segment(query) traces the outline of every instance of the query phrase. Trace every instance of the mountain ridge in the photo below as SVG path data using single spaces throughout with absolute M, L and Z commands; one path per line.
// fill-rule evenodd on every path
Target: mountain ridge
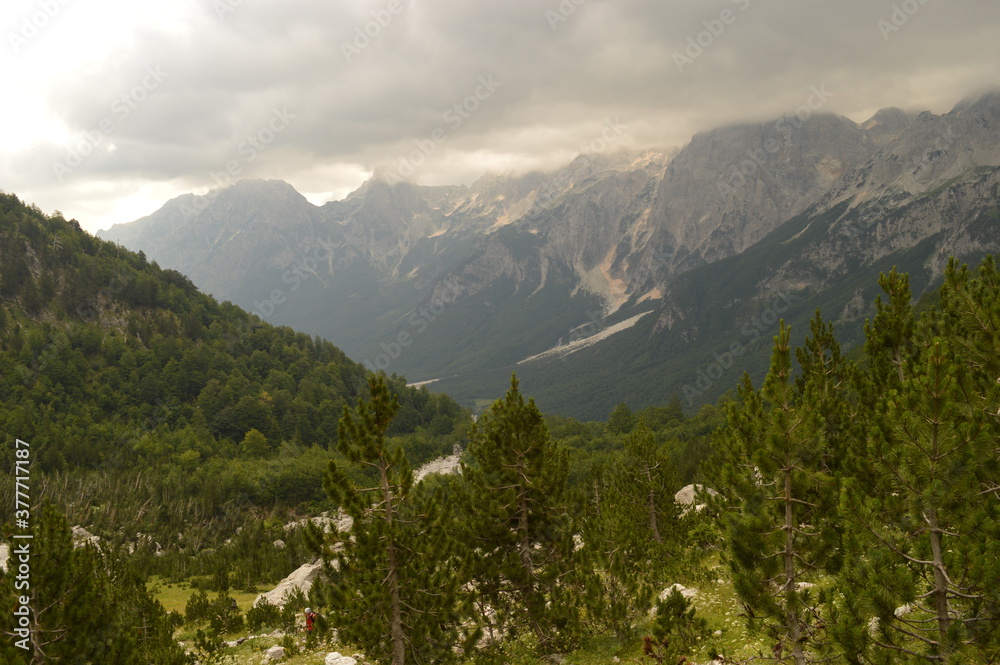
M 249 307 L 259 303 L 276 320 L 329 338 L 370 367 L 406 374 L 415 381 L 442 379 L 438 387 L 467 383 L 457 395 L 468 404 L 495 392 L 476 388 L 476 375 L 525 370 L 530 389 L 533 371 L 515 363 L 560 346 L 580 327 L 607 329 L 653 305 L 657 314 L 587 349 L 596 354 L 630 338 L 636 353 L 666 362 L 656 339 L 683 318 L 685 310 L 674 299 L 683 275 L 743 255 L 797 219 L 810 219 L 776 250 L 806 251 L 817 265 L 808 270 L 802 259 L 773 252 L 774 274 L 753 277 L 758 301 L 777 291 L 823 291 L 843 309 L 843 299 L 833 286 L 849 279 L 850 266 L 868 268 L 936 237 L 940 244 L 923 257 L 939 272 L 945 248 L 972 259 L 996 245 L 988 224 L 976 226 L 997 200 L 988 169 L 1000 165 L 1000 95 L 989 94 L 939 115 L 884 108 L 862 123 L 828 113 L 733 125 L 698 134 L 680 151 L 617 152 L 578 158 L 555 173 L 485 175 L 470 186 L 426 187 L 374 178 L 343 200 L 318 206 L 287 198 L 281 224 L 273 223 L 248 247 L 238 235 L 224 236 L 229 214 L 259 225 L 279 213 L 264 199 L 253 209 L 231 189 L 219 192 L 198 223 L 218 234 L 222 244 L 199 249 L 218 274 L 191 277 L 204 288 Z M 134 232 L 125 240 L 181 272 L 179 252 L 160 254 L 161 228 L 182 225 L 165 206 L 140 224 L 155 241 Z M 592 398 L 572 414 L 601 417 Z M 704 339 L 706 322 L 684 334 L 691 340 Z M 951 226 L 969 233 L 946 233 L 945 213 L 951 204 Z M 431 319 L 418 313 L 436 305 L 442 311 Z M 862 298 L 851 311 L 865 311 L 870 302 Z M 581 352 L 559 362 L 575 367 Z M 894 218 L 914 214 L 912 226 Z M 911 205 L 929 196 L 932 206 Z M 808 248 L 794 238 L 811 239 Z

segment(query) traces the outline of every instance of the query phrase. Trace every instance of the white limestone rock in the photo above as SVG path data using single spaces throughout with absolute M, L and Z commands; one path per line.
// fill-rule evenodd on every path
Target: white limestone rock
M 254 605 L 266 598 L 270 604 L 280 607 L 284 607 L 286 595 L 297 588 L 307 595 L 312 585 L 320 573 L 323 565 L 321 561 L 317 559 L 310 563 L 304 564 L 294 571 L 277 585 L 273 590 L 259 595 L 254 601 Z

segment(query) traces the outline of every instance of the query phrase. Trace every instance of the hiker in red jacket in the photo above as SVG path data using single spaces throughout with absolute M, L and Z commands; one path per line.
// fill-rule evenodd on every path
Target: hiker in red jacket
M 310 632 L 314 630 L 314 624 L 317 614 L 313 612 L 310 608 L 305 608 L 305 627 L 306 631 Z

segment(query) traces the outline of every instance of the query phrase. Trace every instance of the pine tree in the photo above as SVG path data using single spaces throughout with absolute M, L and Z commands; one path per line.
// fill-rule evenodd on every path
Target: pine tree
M 857 369 L 841 355 L 841 348 L 835 337 L 833 324 L 824 322 L 819 309 L 810 323 L 810 334 L 795 354 L 802 372 L 796 377 L 796 390 L 815 409 L 822 421 L 825 446 L 823 465 L 828 472 L 839 475 L 852 463 L 851 454 L 853 443 L 862 436 L 861 421 L 859 415 L 861 408 L 857 393 Z
M 940 298 L 941 320 L 956 352 L 963 358 L 977 384 L 976 389 L 981 398 L 980 408 L 995 421 L 1000 415 L 1000 395 L 995 378 L 1000 376 L 1000 273 L 992 256 L 986 256 L 973 279 L 967 266 L 960 266 L 953 258 L 945 272 L 945 282 L 941 289 Z
M 624 509 L 622 518 L 641 521 L 645 527 L 644 532 L 647 540 L 660 544 L 665 541 L 664 530 L 678 517 L 678 509 L 673 497 L 678 488 L 675 468 L 667 447 L 657 442 L 654 433 L 641 421 L 639 426 L 625 438 L 623 455 L 619 460 L 614 477 L 619 503 Z
M 566 489 L 568 462 L 566 451 L 552 443 L 541 412 L 530 398 L 527 403 L 519 391 L 515 375 L 503 400 L 497 400 L 473 428 L 462 472 L 466 480 L 467 524 L 466 538 L 472 551 L 470 575 L 476 593 L 479 612 L 486 625 L 487 634 L 494 642 L 530 631 L 542 653 L 564 650 L 573 644 L 579 627 L 581 598 L 574 598 L 574 579 L 586 584 L 587 575 L 574 545 L 574 524 L 567 514 Z
M 609 415 L 607 425 L 609 431 L 616 434 L 627 434 L 632 431 L 635 425 L 635 417 L 633 413 L 626 403 L 622 402 L 615 407 Z
M 985 281 L 977 283 L 951 265 L 942 296 L 942 312 L 928 315 L 919 324 L 902 304 L 893 313 L 869 326 L 870 385 L 887 387 L 868 416 L 873 423 L 862 452 L 871 472 L 848 480 L 841 500 L 849 534 L 833 632 L 852 662 L 987 662 L 996 658 L 1000 617 L 997 589 L 1000 585 L 1000 509 L 995 500 L 997 470 L 996 417 L 989 407 L 996 404 L 995 372 L 987 368 L 996 361 L 986 349 L 995 348 L 998 294 L 991 262 L 984 264 Z M 900 284 L 899 278 L 889 278 L 882 285 Z M 908 331 L 910 338 L 903 339 L 898 331 Z
M 382 375 L 369 377 L 369 402 L 360 401 L 353 413 L 345 407 L 339 428 L 338 449 L 349 462 L 375 478 L 372 487 L 357 487 L 337 462 L 332 460 L 323 484 L 332 499 L 354 519 L 351 531 L 337 534 L 332 574 L 334 591 L 329 613 L 331 624 L 339 629 L 342 639 L 360 644 L 371 658 L 394 665 L 407 663 L 445 663 L 454 660 L 460 624 L 458 577 L 452 569 L 456 561 L 453 538 L 442 528 L 443 510 L 434 497 L 422 497 L 413 484 L 413 474 L 400 447 L 391 448 L 385 436 L 399 407 L 398 400 L 390 391 Z
M 583 536 L 591 553 L 597 552 L 602 571 L 603 591 L 598 609 L 604 622 L 622 640 L 634 635 L 636 625 L 649 610 L 656 588 L 662 588 L 668 571 L 676 568 L 684 549 L 679 513 L 674 497 L 678 488 L 676 474 L 668 446 L 659 442 L 643 420 L 624 439 L 624 450 L 598 482 L 593 499 L 593 507 Z
M 21 597 L 28 599 L 28 636 L 15 632 L 9 615 L 2 630 L 6 638 L 0 651 L 4 663 L 47 664 L 91 662 L 112 663 L 161 663 L 165 665 L 180 665 L 189 661 L 173 639 L 174 624 L 160 604 L 150 597 L 143 582 L 120 557 L 104 554 L 90 546 L 74 548 L 71 533 L 65 518 L 53 507 L 45 505 L 36 516 L 32 539 L 16 539 L 11 566 L 0 585 L 0 603 L 11 610 L 22 607 Z M 21 554 L 17 549 L 28 547 L 28 573 L 19 572 Z
M 785 653 L 798 665 L 826 657 L 817 601 L 804 586 L 830 560 L 828 554 L 835 540 L 827 518 L 833 485 L 824 465 L 825 451 L 823 424 L 811 399 L 816 395 L 807 381 L 803 391 L 796 391 L 792 377 L 790 330 L 782 321 L 774 346 L 769 373 L 760 392 L 754 390 L 748 376 L 739 390 L 742 404 L 731 404 L 727 410 L 728 426 L 721 441 L 718 464 L 722 482 L 720 488 L 732 507 L 727 517 L 728 560 L 737 592 L 751 618 L 776 638 L 775 656 Z
M 888 302 L 883 301 L 881 295 L 875 299 L 876 317 L 865 325 L 866 342 L 865 351 L 871 370 L 871 377 L 876 381 L 872 385 L 873 390 L 866 396 L 872 404 L 872 398 L 884 393 L 888 388 L 896 386 L 904 380 L 907 360 L 912 351 L 915 321 L 912 312 L 909 276 L 904 273 L 898 273 L 894 266 L 889 273 L 880 275 L 879 284 L 888 297 Z

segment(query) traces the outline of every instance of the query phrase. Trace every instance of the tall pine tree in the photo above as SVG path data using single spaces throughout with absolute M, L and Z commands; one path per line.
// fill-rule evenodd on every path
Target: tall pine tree
M 680 553 L 683 549 L 681 524 L 674 496 L 678 488 L 677 474 L 667 445 L 657 441 L 654 433 L 641 420 L 633 431 L 625 436 L 623 453 L 596 480 L 584 535 L 590 553 L 598 557 L 603 585 L 601 601 L 596 607 L 604 623 L 622 640 L 631 636 L 650 608 L 655 589 L 664 587 L 667 571 L 676 571 Z
M 375 482 L 369 487 L 356 486 L 337 462 L 332 460 L 323 484 L 332 499 L 354 519 L 351 531 L 337 534 L 334 548 L 337 565 L 332 567 L 333 595 L 328 617 L 343 639 L 361 645 L 369 656 L 382 663 L 446 663 L 455 660 L 461 622 L 459 614 L 459 578 L 453 570 L 457 560 L 453 537 L 442 528 L 442 508 L 434 497 L 423 496 L 414 485 L 412 472 L 400 447 L 391 448 L 385 436 L 400 405 L 390 391 L 383 376 L 371 376 L 368 383 L 371 400 L 359 402 L 354 413 L 345 407 L 339 426 L 339 452 Z
M 826 465 L 824 427 L 814 402 L 816 393 L 808 380 L 802 391 L 797 391 L 792 376 L 790 329 L 782 322 L 774 345 L 769 372 L 760 391 L 754 390 L 748 376 L 739 390 L 743 403 L 730 405 L 727 414 L 729 424 L 721 441 L 717 463 L 722 482 L 720 489 L 732 508 L 727 515 L 728 560 L 737 592 L 750 618 L 776 639 L 773 656 L 778 660 L 789 658 L 798 665 L 826 659 L 827 651 L 817 599 L 813 597 L 807 583 L 815 581 L 818 571 L 831 561 L 829 554 L 836 540 L 828 518 L 833 487 Z
M 996 345 L 995 329 L 997 293 L 987 291 L 951 266 L 942 295 L 942 308 L 916 322 L 909 308 L 909 291 L 904 278 L 894 273 L 883 277 L 882 286 L 890 295 L 892 307 L 881 307 L 875 321 L 867 327 L 869 371 L 865 380 L 870 396 L 879 394 L 868 417 L 871 425 L 859 451 L 869 470 L 847 481 L 841 501 L 849 535 L 833 630 L 851 663 L 920 662 L 935 663 L 986 662 L 995 657 L 1000 617 L 997 589 L 1000 584 L 1000 548 L 997 544 L 1000 512 L 992 486 L 997 472 L 996 416 L 991 407 L 996 404 L 995 358 L 982 351 Z M 991 263 L 983 265 L 989 276 Z
M 494 642 L 528 632 L 533 635 L 541 652 L 566 650 L 574 641 L 579 627 L 581 599 L 575 596 L 574 581 L 587 574 L 578 567 L 582 558 L 574 547 L 574 524 L 567 513 L 566 490 L 568 463 L 567 452 L 552 442 L 543 417 L 533 400 L 524 400 L 515 375 L 504 399 L 496 401 L 473 428 L 467 458 L 462 467 L 466 481 L 468 520 L 467 542 L 471 550 L 471 582 L 476 591 L 479 612 L 486 624 L 487 636 Z

